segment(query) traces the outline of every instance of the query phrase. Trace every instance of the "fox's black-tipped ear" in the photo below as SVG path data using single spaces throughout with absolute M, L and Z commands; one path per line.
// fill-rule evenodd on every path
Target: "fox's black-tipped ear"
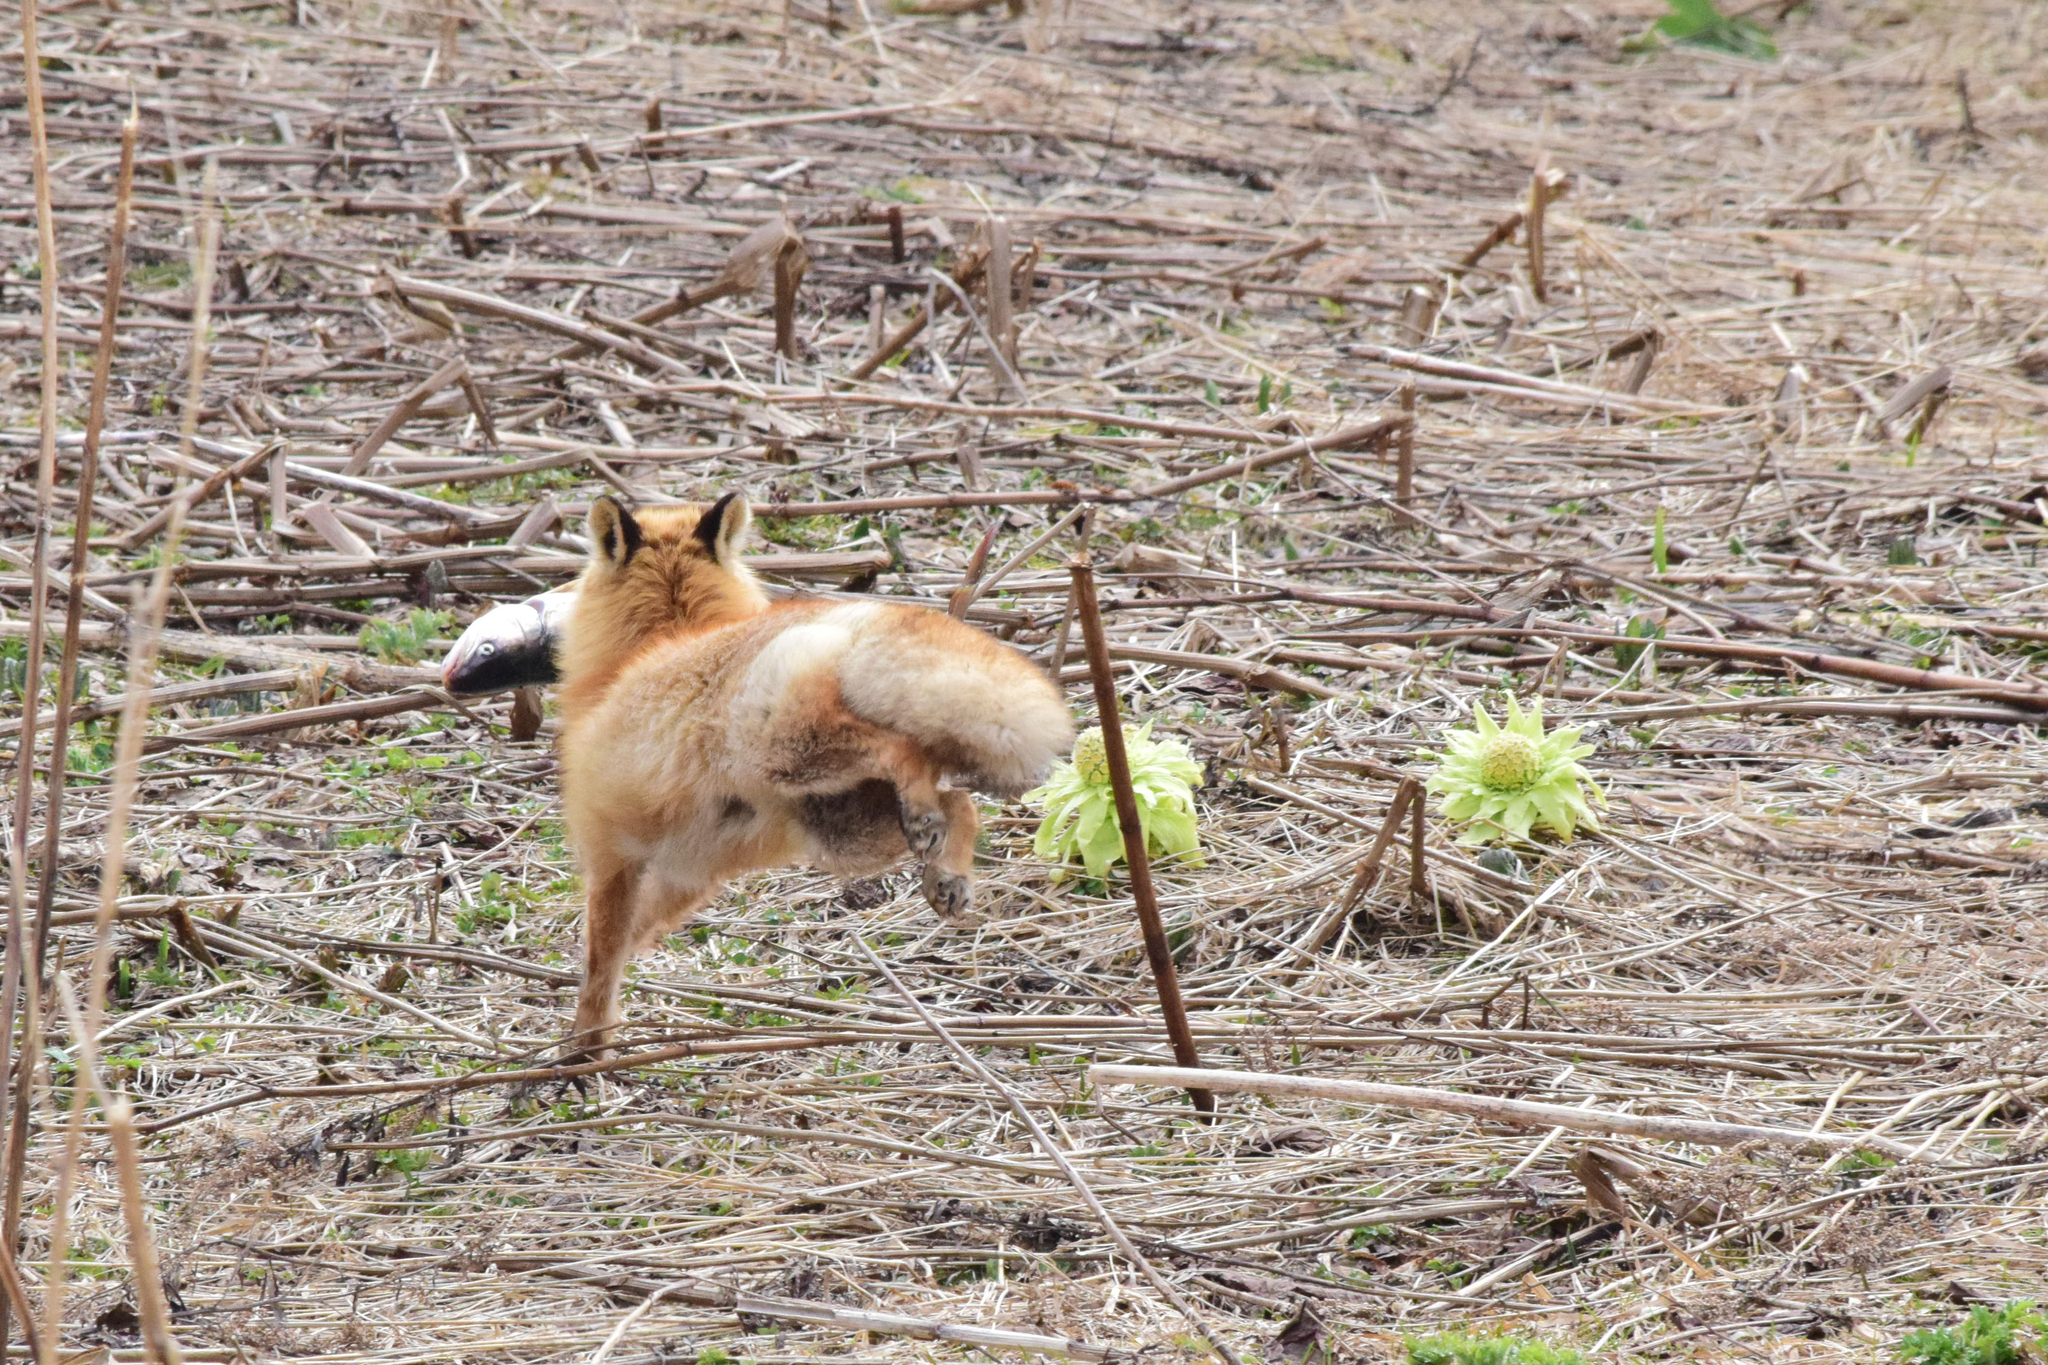
M 602 496 L 593 501 L 588 518 L 588 536 L 592 544 L 594 558 L 616 570 L 624 568 L 643 542 L 642 531 L 637 521 L 623 505 L 609 496 Z
M 729 567 L 736 563 L 751 521 L 750 505 L 740 493 L 734 492 L 722 496 L 702 514 L 692 534 L 706 547 L 715 563 Z

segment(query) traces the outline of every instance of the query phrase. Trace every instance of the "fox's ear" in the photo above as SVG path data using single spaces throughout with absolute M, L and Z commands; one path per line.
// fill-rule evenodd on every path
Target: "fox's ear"
M 637 521 L 623 505 L 609 496 L 602 496 L 592 502 L 587 525 L 588 535 L 593 547 L 593 558 L 616 570 L 624 568 L 643 542 L 642 531 Z
M 715 563 L 729 567 L 736 563 L 751 522 L 751 510 L 748 502 L 739 492 L 733 492 L 721 497 L 701 515 L 693 534 L 706 548 Z

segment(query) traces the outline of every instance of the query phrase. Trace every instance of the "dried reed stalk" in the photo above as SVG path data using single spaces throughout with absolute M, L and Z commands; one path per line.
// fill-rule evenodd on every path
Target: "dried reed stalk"
M 22 0 L 20 25 L 39 263 L 40 355 L 39 448 L 30 559 L 30 617 L 22 692 L 22 732 L 17 751 L 9 853 L 8 914 L 4 984 L 0 984 L 0 1113 L 7 1121 L 0 1231 L 11 1273 L 14 1248 L 18 1246 L 32 1079 L 39 1063 L 40 959 L 24 932 L 29 826 L 33 810 L 37 716 L 43 669 L 47 607 L 49 527 L 54 496 L 60 385 L 58 294 L 59 267 L 36 0 Z M 8 1303 L 0 1301 L 0 1343 L 8 1339 Z M 20 1042 L 11 1067 L 9 1045 L 16 1035 L 18 1018 Z M 39 873 L 46 883 L 55 873 L 47 861 Z M 62 753 L 55 753 L 52 766 L 62 765 Z
M 458 355 L 446 362 L 401 397 L 384 419 L 354 449 L 340 471 L 346 477 L 362 473 L 385 444 L 437 394 L 449 386 L 462 384 L 469 377 L 465 358 Z
M 1410 510 L 1414 501 L 1415 451 L 1415 431 L 1417 408 L 1417 396 L 1414 384 L 1404 384 L 1400 391 L 1400 407 L 1405 420 L 1398 437 L 1395 499 L 1398 509 L 1397 524 L 1413 526 L 1415 522 Z
M 799 287 L 810 260 L 800 238 L 792 234 L 775 253 L 773 267 L 773 313 L 776 352 L 788 360 L 799 359 L 796 331 L 796 314 Z
M 1305 454 L 1367 446 L 1385 440 L 1410 420 L 1404 415 L 1341 428 L 1316 437 L 1306 438 L 1215 468 L 1153 483 L 1137 490 L 1135 496 L 1141 499 L 1170 497 L 1194 488 L 1217 482 L 1244 478 L 1252 472 L 1299 458 Z
M 56 698 L 34 937 L 36 962 L 44 961 L 54 902 L 64 810 L 66 759 L 79 664 L 81 615 L 89 560 L 88 545 L 127 255 L 127 239 L 139 118 L 133 108 L 122 129 L 113 218 L 109 228 L 101 321 L 79 467 L 59 686 Z M 69 1198 L 77 1162 L 86 1086 L 74 1086 L 64 1148 L 57 1165 L 50 1235 L 52 1254 L 45 1280 L 40 1330 L 40 1358 L 55 1359 L 59 1351 L 65 1281 L 69 1260 Z
M 1096 1064 L 1088 1069 L 1091 1082 L 1102 1085 L 1204 1086 L 1219 1091 L 1314 1098 L 1453 1113 L 1519 1127 L 1554 1128 L 1725 1147 L 1759 1142 L 1823 1154 L 1863 1148 L 1901 1159 L 1916 1155 L 1914 1146 L 1872 1135 L 1825 1133 L 1734 1123 L 1631 1114 L 1414 1087 L 1304 1076 L 1172 1067 Z
M 1021 383 L 1016 346 L 1016 325 L 1013 314 L 1014 298 L 1012 243 L 1009 223 L 1001 217 L 992 217 L 987 224 L 989 240 L 989 260 L 987 268 L 987 330 L 995 350 L 993 364 L 1001 376 L 1004 396 L 1015 401 L 1023 401 L 1029 398 Z
M 142 1179 L 142 1163 L 130 1105 L 124 1096 L 115 1096 L 106 1107 L 106 1120 L 117 1167 L 133 1285 L 145 1351 L 155 1365 L 181 1365 L 182 1355 L 174 1335 L 149 1217 L 149 1206 Z
M 1421 787 L 1415 778 L 1403 776 L 1400 780 L 1379 829 L 1338 904 L 1325 914 L 1297 944 L 1296 953 L 1302 957 L 1311 956 L 1322 949 L 1353 911 L 1360 898 L 1369 891 L 1387 852 L 1399 833 L 1402 821 L 1412 805 L 1421 799 Z
M 112 957 L 112 927 L 125 874 L 129 817 L 138 783 L 159 642 L 184 528 L 186 501 L 172 496 L 158 563 L 130 618 L 128 676 L 104 832 L 97 912 L 85 1010 L 73 1023 L 83 1081 L 74 1086 L 57 1183 L 60 1194 L 68 1194 L 79 1158 L 84 1096 L 89 1087 L 99 1093 L 113 1139 L 129 1233 L 129 1253 L 146 1345 L 159 1365 L 175 1365 L 180 1357 L 171 1333 L 141 1183 L 133 1120 L 126 1100 L 111 1095 L 101 1083 L 96 1063 L 96 1041 L 104 1014 Z M 190 453 L 208 358 L 208 323 L 219 240 L 216 167 L 210 162 L 203 179 L 192 273 L 194 325 L 188 363 L 188 401 L 182 427 L 182 443 Z M 40 1341 L 49 1346 L 59 1340 L 69 1222 L 61 1221 L 52 1228 L 53 1259 Z M 110 286 L 103 335 L 110 331 L 115 291 Z M 124 226 L 124 205 L 117 207 L 117 230 Z
M 785 252 L 792 250 L 802 253 L 801 238 L 784 218 L 776 214 L 746 235 L 731 250 L 716 277 L 700 290 L 682 289 L 675 298 L 633 314 L 630 321 L 637 326 L 650 328 L 664 321 L 723 298 L 754 292 L 765 282 L 772 282 L 780 294 Z M 603 342 L 585 340 L 555 352 L 549 359 L 560 361 L 577 359 L 603 349 Z M 804 269 L 794 266 L 795 277 L 800 280 Z
M 849 372 L 848 379 L 865 380 L 924 331 L 936 314 L 943 311 L 951 299 L 948 295 L 936 295 L 930 305 L 921 308 L 895 332 L 891 334 L 872 353 Z M 987 258 L 985 247 L 978 250 L 970 248 L 945 278 L 952 295 L 962 295 L 981 279 L 986 267 Z
M 1072 590 L 1090 670 L 1106 764 L 1110 776 L 1132 898 L 1139 917 L 1146 953 L 1174 1054 L 1183 1067 L 1199 1067 L 1199 1053 L 1189 1024 L 1151 873 L 1147 840 L 1134 793 L 1115 685 L 1091 567 L 1085 547 L 1069 564 Z M 1214 1112 L 1214 1096 L 1192 1087 L 1188 1095 L 1197 1110 L 1205 1114 Z

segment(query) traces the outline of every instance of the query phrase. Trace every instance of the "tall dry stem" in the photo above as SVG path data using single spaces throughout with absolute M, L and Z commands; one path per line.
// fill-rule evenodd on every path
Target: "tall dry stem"
M 40 442 L 30 563 L 30 605 L 9 856 L 8 914 L 4 971 L 0 971 L 0 1113 L 8 1117 L 3 1207 L 0 1211 L 0 1243 L 10 1259 L 19 1240 L 22 1169 L 26 1150 L 27 1096 L 37 1057 L 39 963 L 31 961 L 23 925 L 30 821 L 33 809 L 37 718 L 46 627 L 49 524 L 54 491 L 59 393 L 58 261 L 38 28 L 38 0 L 23 0 L 21 15 L 22 58 L 30 135 L 39 264 L 41 336 Z M 19 1082 L 11 1086 L 8 1050 L 20 1017 Z M 0 1301 L 0 1341 L 6 1340 L 8 1304 Z
M 48 934 L 62 821 L 63 776 L 71 705 L 77 672 L 81 610 L 88 555 L 88 541 L 126 258 L 138 117 L 133 108 L 123 127 L 114 217 L 109 229 L 102 317 L 78 479 L 76 513 L 59 690 L 53 736 L 41 879 L 37 903 L 36 940 L 39 960 Z M 69 1206 L 81 1144 L 85 1086 L 74 1085 L 63 1147 L 57 1165 L 50 1231 L 51 1256 L 45 1281 L 41 1328 L 41 1358 L 54 1360 L 59 1350 L 69 1252 Z M 93 992 L 96 1006 L 102 1001 L 117 875 L 111 883 L 102 878 L 99 940 L 94 955 Z M 143 724 L 131 707 L 120 732 L 124 746 L 132 733 L 138 756 Z M 88 1030 L 78 1030 L 74 1046 L 88 1049 L 97 1033 L 99 1014 L 96 1007 Z M 130 796 L 133 790 L 133 764 L 129 765 Z
M 155 1360 L 171 1365 L 180 1358 L 170 1337 L 154 1249 L 146 1222 L 132 1119 L 125 1099 L 116 1101 L 100 1085 L 96 1063 L 96 1042 L 104 1015 L 112 955 L 112 925 L 125 872 L 128 826 L 137 788 L 159 643 L 185 520 L 184 500 L 174 492 L 156 569 L 131 614 L 129 666 L 105 826 L 93 953 L 89 961 L 87 1001 L 83 1014 L 72 1021 L 80 1078 L 72 1093 L 51 1232 L 52 1264 L 39 1344 L 53 1351 L 60 1338 L 64 1264 L 68 1254 L 68 1205 L 82 1139 L 83 1102 L 88 1084 L 100 1095 L 122 1168 L 123 1200 L 130 1236 L 130 1257 L 146 1344 Z M 218 167 L 209 160 L 204 177 L 193 266 L 193 327 L 181 445 L 189 458 L 207 366 L 210 305 L 220 225 L 214 209 Z

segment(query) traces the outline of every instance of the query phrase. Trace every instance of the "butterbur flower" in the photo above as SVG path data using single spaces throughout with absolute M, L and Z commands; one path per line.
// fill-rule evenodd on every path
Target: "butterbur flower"
M 1079 857 L 1089 876 L 1099 879 L 1125 855 L 1101 728 L 1095 727 L 1078 736 L 1071 760 L 1057 763 L 1046 783 L 1023 798 L 1041 804 L 1046 812 L 1035 835 L 1034 850 L 1041 859 L 1065 863 Z M 1199 779 L 1202 772 L 1180 740 L 1151 740 L 1151 722 L 1141 727 L 1123 729 L 1132 783 L 1148 855 L 1155 860 L 1172 859 L 1188 866 L 1202 866 L 1191 783 Z
M 1506 703 L 1507 722 L 1499 726 L 1482 706 L 1474 709 L 1475 729 L 1450 731 L 1436 771 L 1425 784 L 1439 799 L 1439 810 L 1446 818 L 1468 826 L 1457 842 L 1471 846 L 1502 840 L 1526 842 L 1538 824 L 1569 840 L 1578 825 L 1598 829 L 1588 798 L 1604 807 L 1606 797 L 1578 760 L 1594 752 L 1593 746 L 1579 743 L 1580 727 L 1565 727 L 1544 733 L 1540 700 L 1525 713 L 1511 696 Z

